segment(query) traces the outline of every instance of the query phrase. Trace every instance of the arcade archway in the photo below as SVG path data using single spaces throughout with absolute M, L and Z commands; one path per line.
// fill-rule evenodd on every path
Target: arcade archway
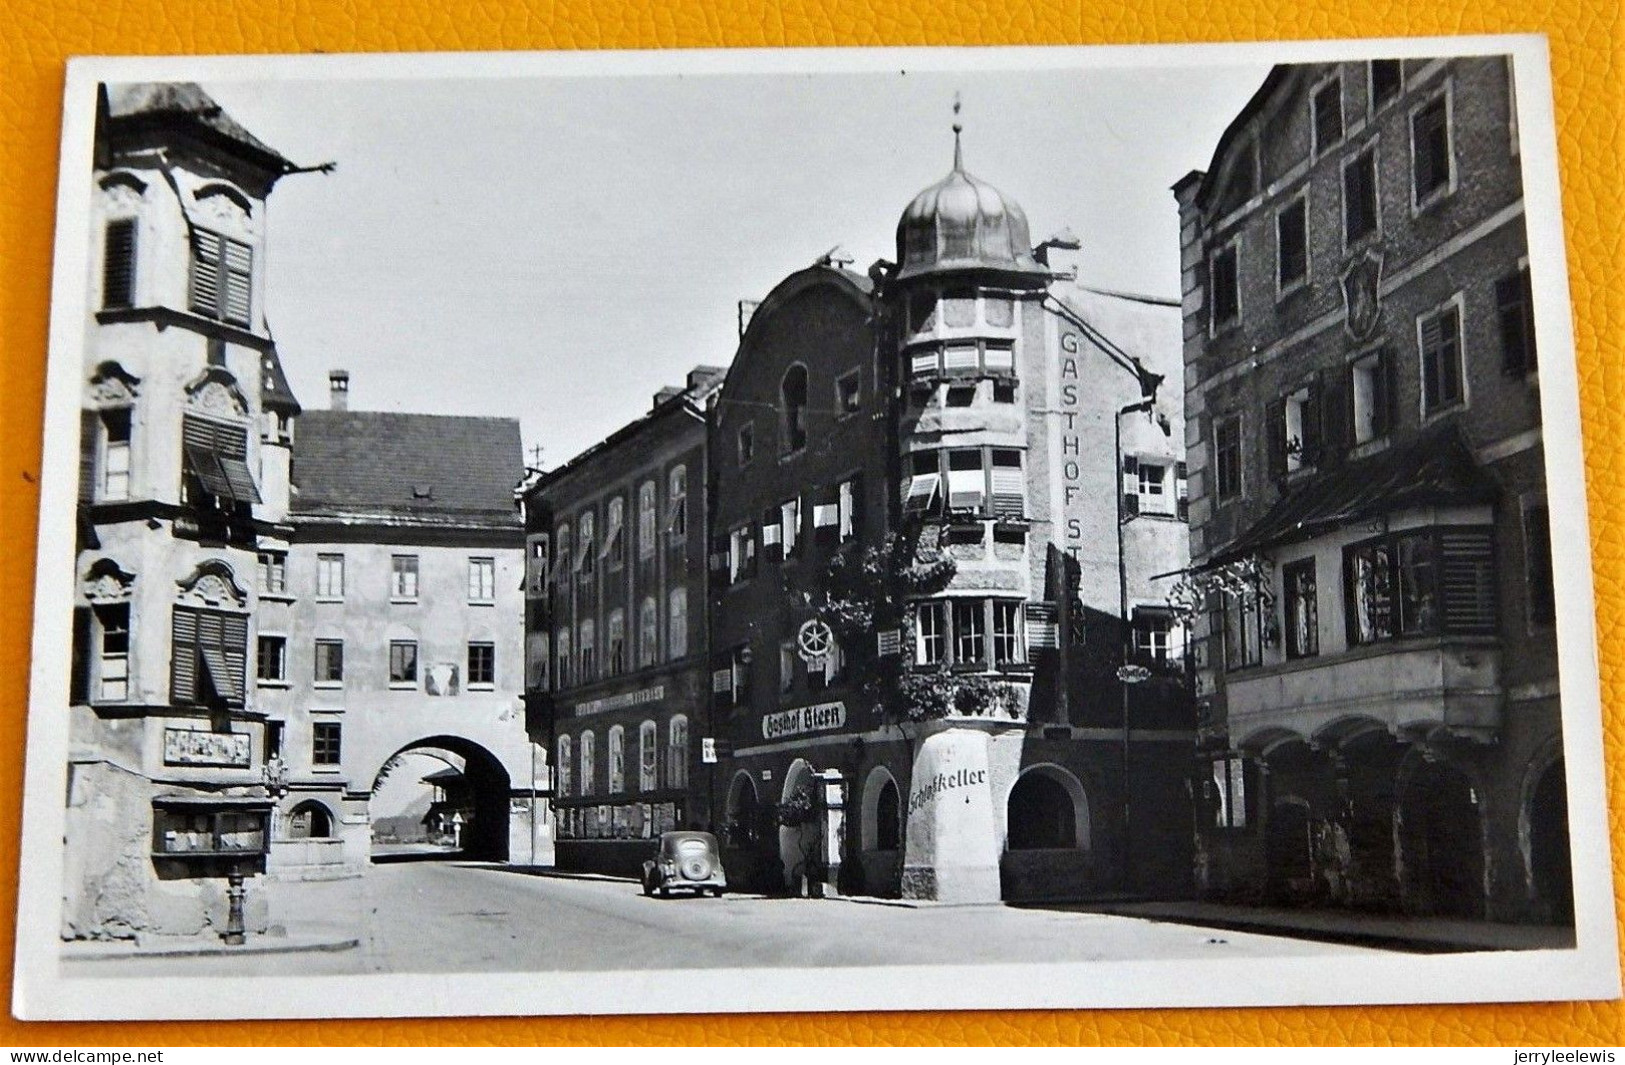
M 1572 923 L 1574 914 L 1570 845 L 1568 826 L 1565 766 L 1561 758 L 1543 771 L 1530 796 L 1528 810 L 1529 850 L 1530 872 L 1536 901 L 1542 907 L 1542 916 L 1554 923 Z
M 1414 911 L 1442 916 L 1482 918 L 1485 902 L 1483 826 L 1477 791 L 1464 773 L 1444 763 L 1422 761 L 1402 787 L 1400 797 L 1400 842 L 1403 889 L 1408 907 Z

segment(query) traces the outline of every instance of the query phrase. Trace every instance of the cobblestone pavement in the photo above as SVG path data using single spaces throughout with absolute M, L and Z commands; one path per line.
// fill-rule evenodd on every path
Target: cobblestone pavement
M 962 907 L 912 906 L 847 900 L 772 899 L 746 895 L 662 900 L 643 897 L 636 884 L 620 880 L 563 878 L 492 866 L 442 862 L 374 865 L 360 883 L 362 947 L 339 953 L 242 957 L 142 958 L 65 962 L 64 976 L 310 976 L 365 973 L 526 972 L 742 967 L 799 967 L 1191 958 L 1336 957 L 1367 953 L 1362 948 L 1148 921 L 1134 917 L 987 906 Z

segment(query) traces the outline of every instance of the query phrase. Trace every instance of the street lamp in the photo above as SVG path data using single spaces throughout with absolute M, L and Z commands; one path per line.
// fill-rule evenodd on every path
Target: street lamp
M 1122 885 L 1126 890 L 1130 881 L 1131 804 L 1129 786 L 1130 758 L 1130 687 L 1149 678 L 1149 671 L 1132 664 L 1133 633 L 1129 618 L 1124 529 L 1123 485 L 1116 493 L 1116 515 L 1117 557 L 1119 584 L 1120 662 L 1117 677 L 1120 683 L 1121 707 L 1121 806 L 1120 810 Z M 1114 422 L 1113 478 L 1120 480 L 1123 471 L 1122 420 L 1126 415 L 1151 412 L 1156 401 L 1154 384 L 1150 394 L 1117 410 Z M 1160 422 L 1164 432 L 1170 432 L 1166 422 Z

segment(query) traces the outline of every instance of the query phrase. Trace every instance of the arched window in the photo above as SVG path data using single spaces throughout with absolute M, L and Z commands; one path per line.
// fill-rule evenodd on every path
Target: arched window
M 580 648 L 580 671 L 577 679 L 581 683 L 589 683 L 596 678 L 596 656 L 595 623 L 591 618 L 580 622 L 579 632 Z
M 555 684 L 557 689 L 563 689 L 570 686 L 573 674 L 572 663 L 572 641 L 569 629 L 561 628 L 556 631 L 555 665 Z
M 556 771 L 556 786 L 557 796 L 561 798 L 569 796 L 571 792 L 573 771 L 572 744 L 570 735 L 560 735 L 557 740 Z
M 574 567 L 574 561 L 571 548 L 572 540 L 570 524 L 560 524 L 555 532 L 554 545 L 554 563 L 551 571 L 556 583 L 564 584 Z
M 655 552 L 656 508 L 656 487 L 654 481 L 647 481 L 640 485 L 638 492 L 638 549 L 641 560 L 651 558 Z
M 647 596 L 640 605 L 639 614 L 639 636 L 638 663 L 640 667 L 652 666 L 659 661 L 658 609 L 654 596 Z
M 680 541 L 687 535 L 687 488 L 686 465 L 677 465 L 669 472 L 668 497 L 668 533 L 673 540 Z
M 675 587 L 669 593 L 668 646 L 670 658 L 675 659 L 686 656 L 688 652 L 688 608 L 686 587 Z
M 686 788 L 688 783 L 688 764 L 689 754 L 688 731 L 688 719 L 682 715 L 676 715 L 669 721 L 666 781 L 666 787 L 674 789 Z
M 623 564 L 625 555 L 624 524 L 624 515 L 625 499 L 617 494 L 607 503 L 603 553 L 611 570 L 619 569 Z
M 595 750 L 595 733 L 588 729 L 581 734 L 579 757 L 580 796 L 587 797 L 593 795 L 596 789 L 594 774 Z
M 783 377 L 781 384 L 782 413 L 784 434 L 783 447 L 786 453 L 802 450 L 807 443 L 806 411 L 808 388 L 808 376 L 806 368 L 798 364 L 790 368 Z
M 609 612 L 607 622 L 606 645 L 606 676 L 615 676 L 625 671 L 626 662 L 625 643 L 625 611 L 618 607 Z
M 589 511 L 581 515 L 579 522 L 579 543 L 576 564 L 576 571 L 583 576 L 590 576 L 595 570 L 595 532 L 594 513 Z
M 620 725 L 614 725 L 608 732 L 608 789 L 611 794 L 617 794 L 625 791 L 624 756 L 624 728 Z
M 639 791 L 647 793 L 658 789 L 658 727 L 654 721 L 647 720 L 641 723 L 639 731 Z
M 296 805 L 290 813 L 288 823 L 288 839 L 305 839 L 330 838 L 332 829 L 331 815 L 324 804 L 311 800 Z
M 1007 810 L 1008 846 L 1010 850 L 1079 848 L 1087 836 L 1080 831 L 1080 814 L 1087 816 L 1081 785 L 1068 774 L 1065 780 L 1061 775 L 1065 771 L 1052 767 L 1043 767 L 1023 773 L 1011 790 Z

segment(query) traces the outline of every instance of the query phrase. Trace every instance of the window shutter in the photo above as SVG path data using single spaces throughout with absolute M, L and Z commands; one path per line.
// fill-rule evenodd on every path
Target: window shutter
M 250 325 L 252 250 L 249 245 L 235 240 L 223 239 L 225 256 L 223 317 L 227 320 L 245 326 Z
M 1182 461 L 1176 464 L 1176 516 L 1181 520 L 1188 520 L 1189 516 L 1188 485 L 1188 464 Z M 1180 491 L 1179 487 L 1182 483 L 1187 486 L 1185 491 Z
M 1316 463 L 1324 468 L 1342 464 L 1351 436 L 1351 393 L 1347 376 L 1342 373 L 1322 373 L 1316 389 L 1315 404 L 1318 409 L 1318 437 L 1315 441 Z
M 80 705 L 89 702 L 92 629 L 92 613 L 90 608 L 85 606 L 74 606 L 72 614 L 72 632 L 69 704 Z
M 1137 457 L 1132 455 L 1123 455 L 1121 459 L 1122 466 L 1121 487 L 1124 515 L 1138 514 L 1138 502 L 1139 485 L 1138 472 L 1139 466 Z
M 1323 384 L 1318 378 L 1310 387 L 1301 414 L 1301 443 L 1300 460 L 1303 465 L 1312 466 L 1321 464 L 1324 438 L 1323 429 L 1324 410 L 1330 406 L 1323 403 Z
M 200 230 L 194 231 L 191 280 L 191 310 L 212 317 L 219 316 L 221 284 L 221 238 L 217 234 Z
M 247 617 L 242 615 L 224 615 L 222 619 L 221 644 L 228 668 L 231 690 L 227 695 L 229 701 L 240 706 L 244 698 L 246 675 L 248 628 Z
M 123 308 L 133 306 L 134 300 L 136 237 L 136 224 L 134 219 L 120 219 L 108 223 L 105 231 L 104 244 L 103 308 Z
M 191 705 L 197 701 L 197 651 L 198 629 L 196 612 L 186 608 L 174 607 L 172 618 L 172 638 L 171 689 L 172 701 L 178 705 Z
M 78 501 L 81 506 L 86 506 L 94 502 L 97 494 L 98 458 L 101 442 L 102 423 L 98 411 L 82 410 L 80 433 L 80 464 Z
M 1029 603 L 1024 604 L 1026 642 L 1029 653 L 1046 650 L 1055 650 L 1059 648 L 1059 627 L 1056 606 L 1051 603 Z
M 1020 462 L 1019 452 L 1006 452 L 994 450 L 991 477 L 994 516 L 998 518 L 1019 519 L 1025 517 L 1025 502 L 1024 479 Z
M 1551 624 L 1555 617 L 1555 596 L 1548 505 L 1531 506 L 1524 514 L 1524 535 L 1525 569 L 1529 603 L 1528 610 L 1530 621 L 1539 624 Z
M 1496 297 L 1503 358 L 1503 372 L 1509 376 L 1521 376 L 1535 369 L 1534 331 L 1529 276 L 1527 269 L 1496 281 Z
M 1493 634 L 1496 624 L 1496 600 L 1492 535 L 1489 529 L 1457 529 L 1442 532 L 1440 539 L 1442 566 L 1442 591 L 1445 627 L 1448 632 Z
M 1270 478 L 1277 479 L 1284 477 L 1286 470 L 1286 451 L 1287 445 L 1285 427 L 1284 402 L 1277 400 L 1266 405 L 1264 412 L 1264 420 L 1266 427 L 1267 460 Z
M 1398 383 L 1398 361 L 1396 348 L 1388 347 L 1380 350 L 1378 371 L 1374 385 L 1374 419 L 1376 436 L 1387 435 L 1394 427 L 1394 414 L 1397 409 Z

